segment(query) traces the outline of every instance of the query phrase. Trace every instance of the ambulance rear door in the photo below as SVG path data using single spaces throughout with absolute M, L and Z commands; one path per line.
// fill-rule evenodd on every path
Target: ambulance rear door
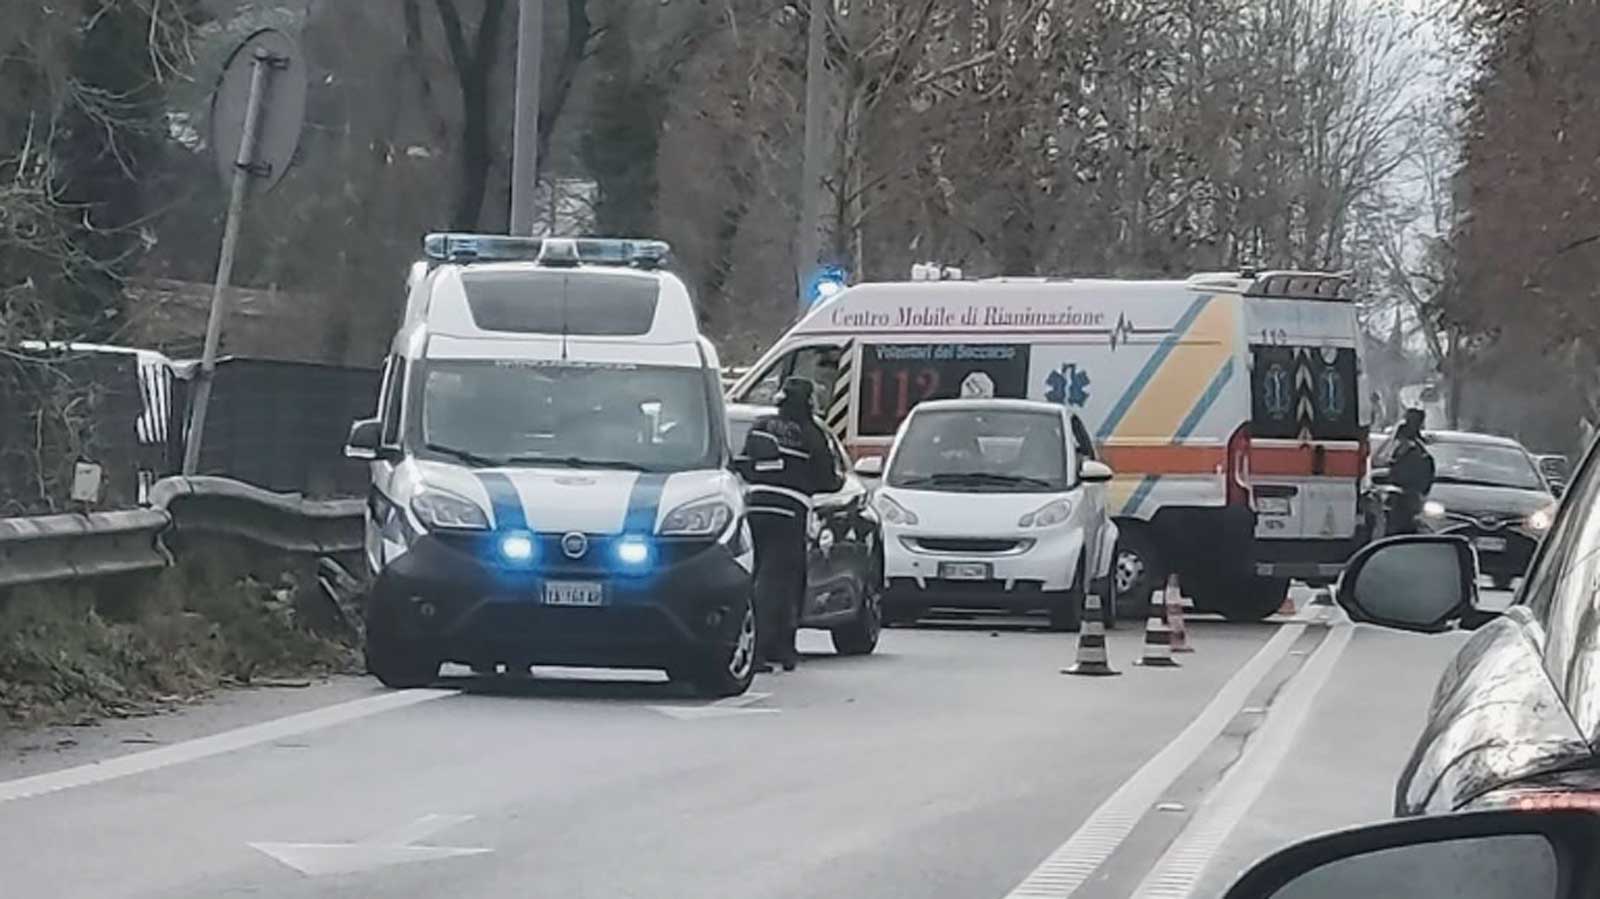
M 1251 375 L 1251 422 L 1250 479 L 1257 518 L 1256 537 L 1271 540 L 1349 540 L 1356 531 L 1358 491 L 1364 455 L 1365 423 L 1362 413 L 1358 326 L 1355 305 L 1342 296 L 1342 279 L 1326 275 L 1264 275 L 1250 290 L 1245 301 Z

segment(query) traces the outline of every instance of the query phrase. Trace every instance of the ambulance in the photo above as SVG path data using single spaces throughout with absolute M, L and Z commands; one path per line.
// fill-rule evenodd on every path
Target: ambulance
M 660 267 L 668 248 L 659 242 L 439 234 L 425 240 L 426 258 L 412 273 L 405 317 L 387 361 L 375 417 L 353 424 L 345 453 L 371 463 L 365 551 L 372 584 L 366 607 L 367 668 L 388 687 L 418 687 L 434 680 L 444 662 L 465 663 L 483 672 L 543 665 L 656 668 L 710 696 L 744 693 L 754 674 L 753 550 L 740 480 L 731 469 L 717 353 L 699 331 L 691 298 L 680 280 Z
M 919 401 L 970 396 L 1043 400 L 1064 405 L 1083 422 L 1101 460 L 1115 470 L 1107 500 L 1120 536 L 1112 575 L 1122 611 L 1138 616 L 1145 598 L 1173 572 L 1197 607 L 1236 620 L 1260 620 L 1280 610 L 1291 578 L 1322 585 L 1335 579 L 1357 540 L 1359 486 L 1369 450 L 1365 382 L 1356 309 L 1345 277 L 1323 273 L 1278 271 L 1200 274 L 1182 281 L 1015 278 L 867 283 L 848 288 L 812 308 L 729 391 L 732 401 L 766 404 L 790 374 L 813 378 L 825 400 L 824 418 L 865 470 L 877 470 L 890 446 L 899 424 Z

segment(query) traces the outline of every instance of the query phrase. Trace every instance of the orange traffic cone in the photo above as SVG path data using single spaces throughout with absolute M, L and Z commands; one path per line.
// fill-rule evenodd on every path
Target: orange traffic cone
M 1177 574 L 1170 574 L 1165 591 L 1165 611 L 1171 634 L 1171 653 L 1190 653 L 1194 651 L 1188 640 L 1186 625 L 1183 616 L 1182 597 Z
M 1115 676 L 1121 674 L 1109 665 L 1101 601 L 1098 593 L 1090 593 L 1086 596 L 1074 666 L 1061 670 L 1063 674 L 1086 676 Z
M 1282 603 L 1276 614 L 1287 616 L 1295 616 L 1298 611 L 1291 596 L 1286 594 Z
M 1171 657 L 1171 642 L 1172 634 L 1166 619 L 1163 591 L 1159 588 L 1151 590 L 1142 657 L 1136 664 L 1146 667 L 1179 667 L 1177 662 Z

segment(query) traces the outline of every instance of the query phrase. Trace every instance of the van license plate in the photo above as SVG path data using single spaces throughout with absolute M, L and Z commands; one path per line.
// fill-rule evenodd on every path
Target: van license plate
M 991 569 L 989 563 L 944 562 L 939 565 L 939 574 L 941 579 L 963 581 L 977 581 L 986 580 L 991 577 Z
M 1480 550 L 1488 552 L 1502 552 L 1506 550 L 1507 546 L 1506 538 L 1502 537 L 1479 537 L 1474 540 L 1475 547 Z
M 573 581 L 545 581 L 542 588 L 542 604 L 553 606 L 595 607 L 604 605 L 604 585 L 599 582 Z
M 1285 516 L 1291 515 L 1291 500 L 1287 497 L 1256 497 L 1257 512 L 1264 515 Z

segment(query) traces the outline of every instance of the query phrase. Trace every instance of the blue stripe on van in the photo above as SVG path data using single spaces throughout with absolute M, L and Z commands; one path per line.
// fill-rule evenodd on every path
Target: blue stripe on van
M 1168 334 L 1157 347 L 1104 419 L 1096 434 L 1096 440 L 1103 440 L 1111 436 L 1133 404 L 1213 297 L 1208 293 L 1197 298 L 1175 324 Z
M 1123 516 L 1134 516 L 1139 508 L 1152 492 L 1160 478 L 1158 475 L 1146 475 L 1127 500 L 1119 514 Z
M 640 475 L 632 488 L 623 525 L 623 533 L 651 534 L 655 531 L 660 502 L 668 476 L 666 473 L 648 472 Z
M 1230 356 L 1212 380 L 1193 408 L 1181 423 L 1174 436 L 1176 440 L 1180 440 L 1192 434 L 1221 395 L 1233 376 L 1235 365 L 1234 359 Z
M 493 472 L 477 472 L 476 475 L 485 488 L 491 501 L 495 528 L 505 530 L 528 530 L 528 524 L 522 500 L 510 478 L 504 474 Z

